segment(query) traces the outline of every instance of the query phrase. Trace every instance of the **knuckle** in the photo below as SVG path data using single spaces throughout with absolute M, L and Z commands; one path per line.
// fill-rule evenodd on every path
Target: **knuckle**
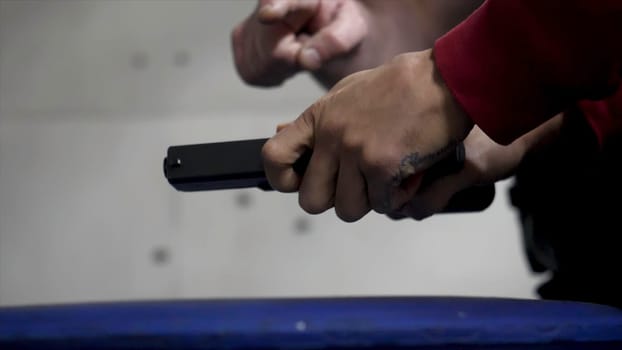
M 434 211 L 429 207 L 429 203 L 425 203 L 421 199 L 412 200 L 408 206 L 408 216 L 417 221 L 421 221 L 430 216 L 431 216 Z
M 325 38 L 331 49 L 330 55 L 332 55 L 344 53 L 348 51 L 350 47 L 344 36 L 338 34 L 334 32 L 327 32 Z
M 383 196 L 377 195 L 372 195 L 369 199 L 370 207 L 376 212 L 380 214 L 385 214 L 390 212 L 391 211 L 389 207 L 388 199 L 387 198 L 383 198 Z
M 383 214 L 394 211 L 399 203 L 396 191 L 399 179 L 398 170 L 399 167 L 396 162 L 389 157 L 367 153 L 364 159 L 361 163 L 361 168 L 363 172 L 368 180 L 370 205 L 374 211 Z
M 342 140 L 342 146 L 344 150 L 345 151 L 351 153 L 358 153 L 361 149 L 363 144 L 363 140 L 361 140 L 361 136 L 355 133 L 344 133 Z
M 315 125 L 315 121 L 318 120 L 322 113 L 321 113 L 323 102 L 324 101 L 320 100 L 313 104 L 306 109 L 295 121 L 296 122 L 302 124 L 303 127 L 309 129 L 314 129 Z
M 235 67 L 240 77 L 245 83 L 255 86 L 265 86 L 267 87 L 280 85 L 286 79 L 297 72 L 295 54 L 287 45 L 282 42 L 272 45 L 269 36 L 273 34 L 269 32 L 254 30 L 248 27 L 248 22 L 242 22 L 231 31 L 231 43 Z
M 337 142 L 338 139 L 341 134 L 343 129 L 344 129 L 343 122 L 334 118 L 324 118 L 321 122 L 321 130 L 322 132 L 320 136 L 325 138 L 329 138 Z
M 407 216 L 400 212 L 388 212 L 390 213 L 386 213 L 386 216 L 391 219 L 394 220 L 401 220 L 407 217 Z
M 273 64 L 282 64 L 292 66 L 295 64 L 296 58 L 295 54 L 287 50 L 277 47 L 273 48 L 268 54 L 267 61 Z
M 361 167 L 366 171 L 370 172 L 374 172 L 380 169 L 381 165 L 379 161 L 380 157 L 378 150 L 377 150 L 372 147 L 367 147 L 362 150 L 361 159 Z
M 416 212 L 411 214 L 411 218 L 415 220 L 416 221 L 421 221 L 425 219 L 431 215 L 430 213 L 420 212 Z
M 389 149 L 381 149 L 381 147 L 367 147 L 362 151 L 361 162 L 361 168 L 383 183 L 391 181 L 396 172 L 399 167 L 399 156 L 397 156 L 397 152 L 394 152 Z
M 301 192 L 299 195 L 299 204 L 302 209 L 306 212 L 313 215 L 322 213 L 329 209 L 331 205 L 328 200 L 324 200 L 315 198 L 311 198 L 311 197 Z
M 278 142 L 273 139 L 269 139 L 262 147 L 261 154 L 264 161 L 264 164 L 269 165 L 278 164 L 280 156 L 281 150 L 280 145 L 279 147 Z
M 259 81 L 259 76 L 252 71 L 248 69 L 244 63 L 240 63 L 238 66 L 238 71 L 239 75 L 245 83 L 246 83 L 250 85 L 255 85 L 259 84 L 260 80 Z
M 283 69 L 285 67 L 280 63 L 276 62 L 270 57 L 265 57 L 256 54 L 254 57 L 244 57 L 240 67 L 241 75 L 245 82 L 251 85 L 268 87 L 280 85 L 289 75 L 289 73 Z
M 353 222 L 357 221 L 363 217 L 364 216 L 364 212 L 363 211 L 345 207 L 343 206 L 335 206 L 335 212 L 336 214 L 339 218 L 340 219 L 345 222 Z

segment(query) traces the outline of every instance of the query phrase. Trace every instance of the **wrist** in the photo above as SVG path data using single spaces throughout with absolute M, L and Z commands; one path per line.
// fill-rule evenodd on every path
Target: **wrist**
M 462 142 L 473 128 L 474 124 L 454 98 L 437 70 L 432 49 L 397 55 L 385 65 L 398 72 L 394 86 L 394 92 L 409 100 L 410 108 L 419 112 L 424 123 L 415 126 L 422 131 L 417 135 L 432 147 L 429 151 L 436 151 L 450 145 Z
M 439 71 L 436 61 L 433 49 L 431 48 L 420 52 L 423 54 L 424 72 L 430 72 L 432 86 L 437 92 L 439 101 L 438 102 L 439 109 L 438 114 L 446 119 L 445 121 L 448 135 L 450 135 L 452 141 L 459 142 L 463 141 L 467 136 L 473 127 L 474 123 L 454 96 Z

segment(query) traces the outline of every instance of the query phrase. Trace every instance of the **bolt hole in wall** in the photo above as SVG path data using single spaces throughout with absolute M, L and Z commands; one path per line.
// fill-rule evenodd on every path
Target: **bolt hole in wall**
M 534 287 L 540 277 L 531 275 L 524 259 L 515 213 L 510 208 L 504 191 L 510 181 L 499 184 L 497 197 L 491 208 L 483 213 L 438 216 L 422 222 L 394 221 L 373 213 L 356 223 L 341 223 L 332 211 L 311 217 L 298 207 L 296 195 L 250 189 L 192 193 L 177 192 L 163 179 L 162 160 L 169 145 L 222 141 L 271 136 L 277 124 L 293 119 L 323 93 L 321 88 L 305 74 L 299 75 L 277 89 L 259 89 L 244 85 L 236 75 L 230 50 L 229 31 L 255 7 L 254 1 L 61 1 L 25 1 L 0 1 L 0 305 L 138 299 L 285 296 L 386 295 L 466 295 L 534 297 Z

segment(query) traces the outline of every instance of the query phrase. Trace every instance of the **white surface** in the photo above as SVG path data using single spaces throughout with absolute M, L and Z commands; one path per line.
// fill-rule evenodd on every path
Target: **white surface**
M 230 56 L 229 31 L 254 7 L 254 1 L 0 1 L 0 305 L 131 299 L 278 296 L 374 295 L 478 295 L 532 298 L 536 278 L 529 273 L 523 253 L 515 214 L 508 204 L 506 189 L 512 181 L 497 184 L 497 197 L 491 209 L 479 214 L 442 215 L 420 222 L 394 222 L 374 213 L 354 224 L 340 223 L 332 212 L 310 217 L 297 207 L 296 196 L 248 190 L 187 194 L 175 192 L 165 181 L 160 165 L 168 145 L 268 136 L 278 122 L 292 119 L 323 92 L 309 77 L 300 76 L 278 89 L 257 89 L 243 85 L 235 74 Z M 157 249 L 167 250 L 169 259 L 157 265 L 152 257 Z M 308 226 L 300 233 L 296 226 Z

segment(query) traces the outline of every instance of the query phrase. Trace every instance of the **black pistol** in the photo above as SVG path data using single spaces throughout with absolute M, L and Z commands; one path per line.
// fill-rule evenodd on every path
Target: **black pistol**
M 164 174 L 169 184 L 179 191 L 189 192 L 228 189 L 250 188 L 254 187 L 266 190 L 272 190 L 265 176 L 261 154 L 261 150 L 267 138 L 221 142 L 183 145 L 169 146 L 163 164 Z M 455 194 L 442 213 L 476 212 L 484 210 L 491 204 L 495 196 L 495 184 L 490 184 L 468 188 Z M 465 158 L 464 146 L 460 142 L 449 155 L 427 170 L 422 181 L 423 186 L 443 176 L 458 172 L 463 166 Z M 311 155 L 310 151 L 303 154 L 292 167 L 299 174 L 303 175 Z

